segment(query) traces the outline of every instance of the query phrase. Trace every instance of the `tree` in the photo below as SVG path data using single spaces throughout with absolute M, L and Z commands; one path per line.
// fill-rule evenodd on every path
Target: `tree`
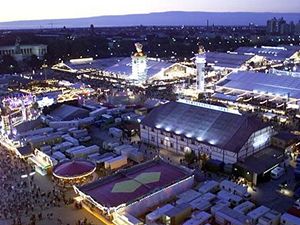
M 197 157 L 194 151 L 189 151 L 191 152 L 186 152 L 185 155 L 185 161 L 189 164 L 190 164 L 194 163 L 197 159 Z
M 31 69 L 35 70 L 40 69 L 40 68 L 42 65 L 42 61 L 38 59 L 39 58 L 35 55 L 32 55 L 28 60 L 28 65 Z
M 205 97 L 204 93 L 199 93 L 198 96 L 198 101 L 201 101 L 205 99 Z
M 90 31 L 92 35 L 95 33 L 94 29 L 94 25 L 92 23 L 90 26 Z
M 0 72 L 3 73 L 13 73 L 20 72 L 20 68 L 18 62 L 10 55 L 4 55 L 1 62 L 0 63 Z

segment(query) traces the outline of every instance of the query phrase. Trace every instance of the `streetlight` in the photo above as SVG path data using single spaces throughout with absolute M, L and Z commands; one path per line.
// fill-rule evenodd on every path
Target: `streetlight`
M 28 174 L 21 175 L 22 180 L 23 179 L 27 179 L 26 178 L 28 179 L 28 184 L 31 192 L 32 190 L 32 188 L 30 182 L 30 177 L 35 175 L 35 171 L 33 171 Z
M 47 60 L 45 60 L 42 66 L 42 68 L 44 71 L 45 76 L 45 80 L 47 80 L 47 73 L 46 68 L 47 70 L 48 66 L 46 63 Z

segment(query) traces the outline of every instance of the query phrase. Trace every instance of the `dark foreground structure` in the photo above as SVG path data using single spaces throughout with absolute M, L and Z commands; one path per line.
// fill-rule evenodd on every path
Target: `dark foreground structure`
M 150 210 L 152 207 L 161 203 L 192 187 L 194 183 L 194 176 L 189 170 L 169 164 L 158 158 L 157 159 L 135 166 L 129 169 L 120 171 L 112 175 L 99 180 L 87 185 L 80 187 L 74 187 L 76 193 L 80 195 L 82 203 L 90 208 L 91 210 L 96 211 L 110 219 L 115 219 L 125 214 L 129 214 L 134 216 L 138 216 Z

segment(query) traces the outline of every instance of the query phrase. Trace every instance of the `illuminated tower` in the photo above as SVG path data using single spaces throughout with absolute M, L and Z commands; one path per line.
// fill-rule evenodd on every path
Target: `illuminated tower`
M 25 121 L 29 121 L 33 119 L 33 111 L 32 113 L 34 103 L 36 102 L 35 96 L 31 95 L 24 95 L 26 96 L 22 96 L 20 105 L 20 109 L 22 113 L 22 120 Z
M 21 41 L 20 37 L 17 37 L 15 44 L 14 54 L 14 58 L 18 61 L 22 61 L 23 57 L 21 50 L 21 46 L 20 45 Z
M 25 121 L 27 120 L 27 115 L 28 115 L 27 111 L 27 107 L 24 103 L 24 100 L 23 102 L 22 100 L 20 109 L 22 113 L 22 120 Z
M 5 108 L 2 108 L 1 113 L 2 114 L 1 117 L 1 133 L 4 134 L 10 134 L 12 130 L 12 126 L 10 116 L 8 112 L 6 111 L 9 109 Z
M 35 109 L 34 108 L 34 104 L 36 104 L 36 100 L 35 96 L 29 95 L 18 95 L 20 96 L 11 97 L 7 97 L 2 100 L 1 121 L 2 129 L 2 133 L 8 135 L 12 134 L 12 133 L 15 129 L 15 127 L 24 122 L 36 119 L 40 112 L 39 110 Z
M 18 37 L 16 38 L 15 47 L 15 54 L 22 54 L 21 51 L 20 43 L 21 41 L 20 37 Z
M 132 56 L 132 78 L 140 83 L 144 83 L 147 79 L 147 56 L 142 52 L 143 45 L 139 43 L 136 43 L 135 45 L 136 49 L 136 53 Z
M 199 48 L 199 52 L 200 53 L 196 54 L 196 62 L 195 60 L 197 70 L 197 74 L 196 89 L 201 92 L 204 92 L 205 86 L 205 71 L 206 57 L 205 50 L 203 46 L 200 46 Z

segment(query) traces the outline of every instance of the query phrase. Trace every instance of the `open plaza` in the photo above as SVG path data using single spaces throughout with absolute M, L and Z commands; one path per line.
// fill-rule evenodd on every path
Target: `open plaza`
M 186 59 L 151 57 L 141 42 L 135 42 L 133 52 L 123 56 L 104 58 L 81 57 L 65 60 L 60 59 L 55 63 L 43 66 L 40 71 L 24 74 L 0 75 L 1 85 L 0 185 L 2 189 L 0 201 L 0 224 L 15 225 L 86 225 L 91 224 L 146 225 L 261 225 L 300 224 L 300 158 L 299 154 L 300 138 L 300 49 L 299 45 L 254 46 L 250 47 L 241 46 L 231 51 L 208 51 L 198 42 L 192 57 Z M 33 46 L 24 50 L 17 41 L 15 48 L 20 50 L 18 54 L 8 48 L 1 48 L 0 52 L 21 58 L 38 48 Z M 45 45 L 38 45 L 41 56 L 47 54 Z

